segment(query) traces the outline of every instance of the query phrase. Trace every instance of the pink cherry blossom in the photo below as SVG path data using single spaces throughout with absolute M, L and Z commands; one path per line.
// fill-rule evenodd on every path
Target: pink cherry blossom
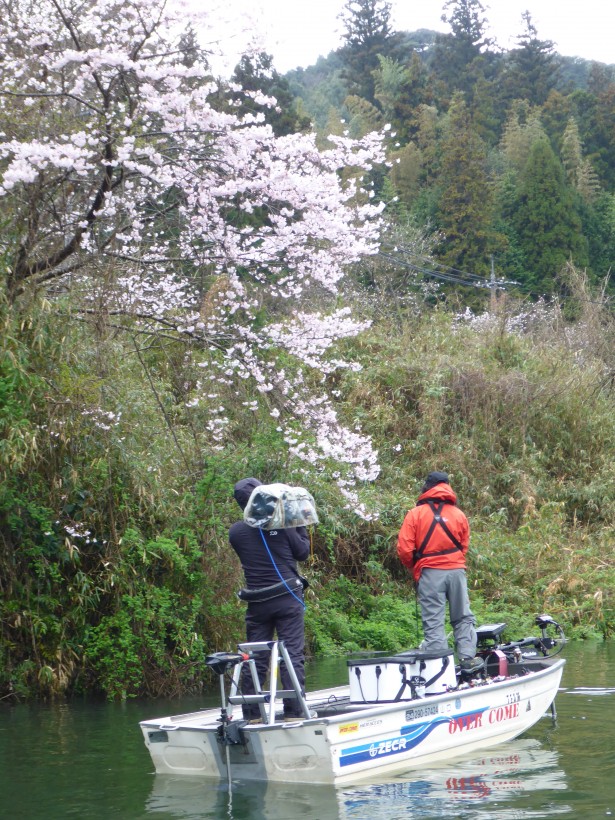
M 341 423 L 324 377 L 347 364 L 336 355 L 336 341 L 359 333 L 367 326 L 338 305 L 343 295 L 340 284 L 349 265 L 378 249 L 382 205 L 362 192 L 362 175 L 385 161 L 382 135 L 374 133 L 358 140 L 333 135 L 327 150 L 319 150 L 314 133 L 276 137 L 261 115 L 241 117 L 215 104 L 227 91 L 202 59 L 185 60 L 179 37 L 190 19 L 160 0 L 40 0 L 35 4 L 5 4 L 0 26 L 0 112 L 4 132 L 0 138 L 0 196 L 11 221 L 4 229 L 3 250 L 11 265 L 6 285 L 13 299 L 27 289 L 70 288 L 83 315 L 103 307 L 109 317 L 129 317 L 141 333 L 166 333 L 185 340 L 192 365 L 208 376 L 197 380 L 185 405 L 210 407 L 207 427 L 211 448 L 224 447 L 229 426 L 226 407 L 211 403 L 212 383 L 228 386 L 237 381 L 252 385 L 245 412 L 250 415 L 262 404 L 279 423 L 290 452 L 299 462 L 333 473 L 352 507 L 361 510 L 355 491 L 357 482 L 374 480 L 378 474 L 377 456 L 367 437 Z M 246 91 L 259 105 L 276 106 L 275 100 Z M 103 261 L 115 273 L 112 283 L 99 275 Z M 202 291 L 203 276 L 210 283 L 208 292 Z M 205 11 L 198 26 L 208 24 Z

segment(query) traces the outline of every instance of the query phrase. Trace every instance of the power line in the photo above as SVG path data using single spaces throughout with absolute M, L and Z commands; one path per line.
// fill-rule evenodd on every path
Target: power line
M 492 291 L 497 290 L 505 290 L 509 287 L 517 287 L 528 297 L 535 299 L 545 298 L 547 294 L 527 290 L 523 284 L 515 280 L 499 279 L 493 275 L 489 278 L 443 264 L 429 257 L 416 253 L 414 249 L 398 244 L 393 247 L 389 253 L 382 249 L 377 255 L 413 272 L 449 283 L 470 287 L 481 288 Z M 609 307 L 612 300 L 608 297 L 603 300 L 586 299 L 575 296 L 575 301 Z M 400 251 L 405 252 L 411 257 L 432 266 L 428 268 L 409 261 L 401 255 Z
M 382 258 L 386 259 L 402 267 L 413 271 L 422 275 L 438 279 L 449 283 L 490 290 L 494 288 L 503 289 L 510 285 L 519 285 L 519 283 L 512 280 L 488 278 L 456 268 L 445 265 L 427 257 L 422 256 L 403 246 L 394 246 L 391 252 L 386 252 L 383 248 L 378 255 Z M 431 267 L 425 267 L 409 261 L 400 254 L 400 250 L 405 251 L 412 257 L 430 265 Z

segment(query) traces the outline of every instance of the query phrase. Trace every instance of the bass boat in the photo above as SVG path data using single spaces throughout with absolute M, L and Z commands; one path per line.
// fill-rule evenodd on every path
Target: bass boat
M 566 642 L 561 627 L 548 614 L 536 617 L 542 635 L 508 643 L 501 642 L 504 622 L 477 628 L 479 668 L 467 674 L 454 664 L 452 651 L 433 655 L 414 648 L 391 656 L 379 654 L 348 659 L 348 684 L 303 694 L 283 642 L 239 643 L 237 653 L 216 653 L 208 657 L 207 664 L 219 677 L 222 707 L 142 721 L 140 726 L 157 773 L 222 778 L 292 783 L 354 783 L 441 762 L 502 744 L 525 732 L 549 711 L 555 720 L 554 700 L 560 684 L 565 661 L 557 656 Z M 270 653 L 270 689 L 262 690 L 256 671 L 255 655 Z M 303 717 L 284 719 L 280 701 L 296 698 Z M 241 668 L 249 665 L 256 694 L 241 694 Z M 282 691 L 277 684 L 279 663 L 286 664 L 294 688 Z M 247 721 L 242 718 L 241 705 L 259 705 L 260 719 Z

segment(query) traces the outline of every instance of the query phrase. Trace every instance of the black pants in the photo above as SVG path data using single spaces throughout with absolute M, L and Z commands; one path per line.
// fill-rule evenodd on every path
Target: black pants
M 283 641 L 294 667 L 302 692 L 305 684 L 304 657 L 304 609 L 302 603 L 289 593 L 267 601 L 248 604 L 246 615 L 246 638 L 248 642 L 260 642 L 273 640 L 276 633 L 278 640 Z M 267 676 L 270 656 L 268 653 L 256 653 L 255 661 L 261 687 Z M 254 694 L 254 687 L 249 667 L 246 663 L 242 671 L 242 693 L 247 694 Z M 296 700 L 286 699 L 284 703 L 284 715 L 289 716 L 303 716 Z M 282 660 L 280 664 L 280 676 L 283 689 L 293 689 L 286 666 Z M 260 717 L 260 711 L 257 705 L 243 706 L 243 715 L 247 719 Z

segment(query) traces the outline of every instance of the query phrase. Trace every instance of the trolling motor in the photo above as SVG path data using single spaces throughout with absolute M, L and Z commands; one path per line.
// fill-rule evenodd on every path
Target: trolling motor
M 541 629 L 540 649 L 545 656 L 557 654 L 560 652 L 566 642 L 566 640 L 563 629 L 560 624 L 555 621 L 550 615 L 543 614 L 536 617 L 536 623 Z M 551 637 L 547 631 L 549 627 L 553 627 L 556 633 L 556 637 Z M 558 652 L 551 652 L 550 650 L 554 649 L 559 646 Z
M 561 652 L 566 641 L 562 626 L 546 613 L 536 616 L 535 624 L 540 627 L 541 633 L 539 637 L 532 636 L 516 641 L 504 643 L 501 638 L 502 633 L 506 627 L 506 623 L 489 624 L 477 628 L 477 655 L 484 659 L 486 672 L 491 675 L 506 675 L 508 670 L 508 664 L 553 657 Z
M 218 742 L 227 747 L 227 754 L 229 745 L 245 744 L 241 729 L 248 721 L 232 721 L 228 714 L 225 687 L 225 674 L 238 664 L 247 660 L 248 656 L 243 653 L 218 652 L 208 656 L 205 661 L 206 665 L 210 667 L 214 673 L 219 675 L 222 708 L 217 735 Z
M 553 657 L 561 652 L 566 641 L 563 629 L 550 615 L 542 614 L 536 617 L 535 622 L 541 629 L 541 637 L 528 637 L 521 640 L 500 645 L 499 649 L 508 655 L 512 653 L 515 660 L 520 660 L 544 657 Z
M 225 687 L 225 674 L 238 664 L 247 660 L 248 656 L 242 653 L 217 652 L 207 656 L 205 662 L 219 677 L 221 694 L 221 715 L 219 719 L 220 725 L 217 731 L 217 740 L 225 749 L 225 758 L 229 799 L 228 816 L 232 816 L 232 779 L 230 753 L 230 746 L 245 743 L 241 730 L 247 721 L 232 721 L 228 714 Z

